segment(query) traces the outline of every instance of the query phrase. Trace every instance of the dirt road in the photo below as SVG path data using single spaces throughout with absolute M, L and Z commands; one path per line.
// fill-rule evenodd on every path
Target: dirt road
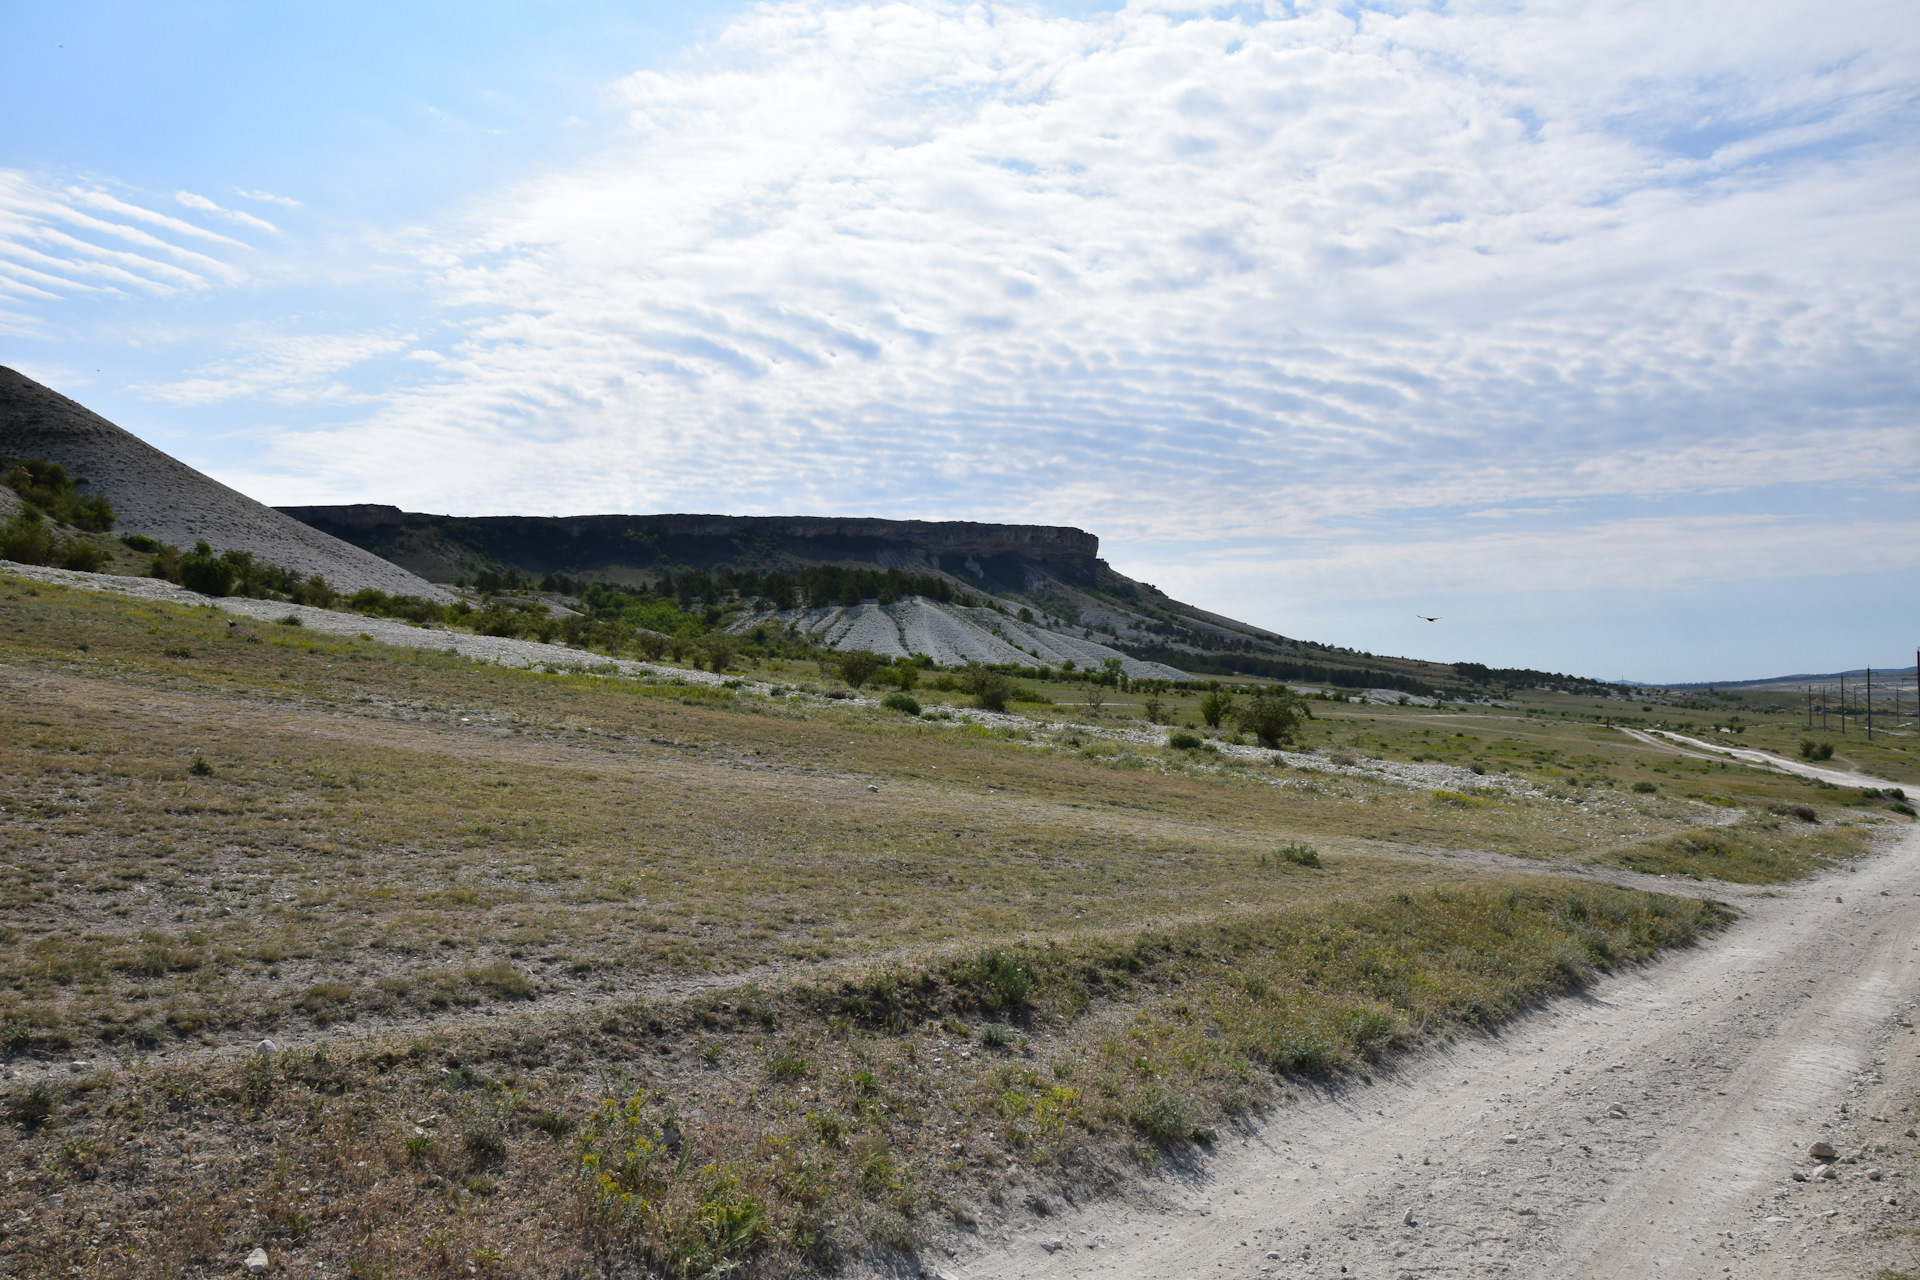
M 1489 1038 L 1470 1037 L 1379 1082 L 1292 1104 L 1222 1142 L 1217 1155 L 1157 1180 L 1152 1197 L 1022 1219 L 1023 1229 L 956 1241 L 931 1256 L 946 1277 L 1400 1277 L 1506 1275 L 1537 1277 L 1868 1277 L 1881 1267 L 1915 1268 L 1920 1140 L 1920 1045 L 1909 1016 L 1920 990 L 1920 827 L 1908 827 L 1896 844 L 1852 870 L 1770 893 L 1723 891 L 1746 915 L 1723 936 L 1652 967 L 1608 979 Z M 1834 1163 L 1835 1179 L 1793 1180 L 1824 1167 L 1805 1154 L 1820 1139 L 1858 1161 Z
M 1672 748 L 1675 744 L 1698 749 L 1691 752 L 1683 750 L 1681 754 L 1704 759 L 1733 759 L 1794 775 L 1845 787 L 1877 788 L 1884 780 L 1860 773 L 1811 765 L 1762 751 L 1718 744 L 1662 730 L 1643 731 L 1623 726 L 1614 726 L 1631 737 L 1651 745 Z

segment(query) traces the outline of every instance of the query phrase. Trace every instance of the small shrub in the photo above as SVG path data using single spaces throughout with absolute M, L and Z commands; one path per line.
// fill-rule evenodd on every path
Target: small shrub
M 1199 705 L 1199 712 L 1208 727 L 1218 729 L 1221 724 L 1234 710 L 1235 700 L 1231 693 L 1221 690 L 1214 690 L 1207 693 L 1202 699 Z
M 810 1112 L 807 1117 L 808 1122 L 823 1143 L 833 1147 L 841 1146 L 853 1128 L 852 1121 L 841 1112 Z
M 1186 1098 L 1170 1085 L 1158 1080 L 1150 1082 L 1125 1108 L 1125 1118 L 1132 1127 L 1147 1137 L 1165 1141 L 1189 1140 L 1195 1128 L 1191 1106 Z
M 1834 746 L 1829 742 L 1817 743 L 1810 739 L 1803 739 L 1799 745 L 1800 752 L 1805 759 L 1823 761 L 1832 759 Z
M 507 1147 L 505 1137 L 495 1125 L 483 1124 L 469 1128 L 463 1135 L 462 1144 L 468 1158 L 474 1165 L 483 1165 L 497 1162 L 505 1156 Z
M 1015 694 L 1014 682 L 1003 673 L 978 663 L 970 663 L 963 677 L 963 685 L 975 698 L 980 709 L 1003 713 Z
M 1012 1045 L 1016 1037 L 1015 1029 L 1005 1023 L 991 1022 L 983 1025 L 980 1029 L 980 1039 L 982 1044 L 992 1048 L 1005 1048 Z
M 54 550 L 53 539 L 44 519 L 37 510 L 28 509 L 18 513 L 0 528 L 0 559 L 26 564 L 45 564 L 52 558 Z
M 915 1223 L 903 1214 L 891 1209 L 880 1209 L 866 1222 L 866 1235 L 873 1243 L 882 1247 L 903 1252 L 914 1250 L 920 1242 L 920 1233 Z
M 105 557 L 99 547 L 90 542 L 75 541 L 68 543 L 60 566 L 68 570 L 91 573 L 98 573 L 105 561 Z
M 214 768 L 201 756 L 195 756 L 189 767 L 189 772 L 196 777 L 204 777 L 213 776 Z
M 1252 734 L 1264 748 L 1273 749 L 1290 739 L 1302 720 L 1312 718 L 1305 700 L 1282 684 L 1257 690 L 1235 714 L 1235 719 L 1242 731 Z
M 881 706 L 912 716 L 918 716 L 922 710 L 921 704 L 910 694 L 903 691 L 891 694 L 882 700 Z
M 838 672 L 848 685 L 856 690 L 860 688 L 884 667 L 888 665 L 887 659 L 869 650 L 857 650 L 841 655 L 836 664 Z
M 1292 842 L 1277 850 L 1277 858 L 1287 863 L 1304 867 L 1317 868 L 1323 865 L 1316 848 L 1301 842 Z
M 506 999 L 526 999 L 531 997 L 533 988 L 527 976 L 502 959 L 481 968 L 467 971 L 466 978 L 497 998 Z
M 303 626 L 302 619 L 297 615 L 293 614 L 289 614 L 277 620 L 278 625 L 290 627 L 299 627 Z
M 208 543 L 202 539 L 196 546 L 193 552 L 180 558 L 179 563 L 180 585 L 200 594 L 212 597 L 224 597 L 230 593 L 234 579 L 234 566 L 223 559 L 214 556 Z
M 1188 750 L 1197 749 L 1204 745 L 1202 738 L 1195 734 L 1183 731 L 1171 734 L 1168 741 L 1169 748 L 1180 750 Z
M 536 1114 L 529 1122 L 532 1128 L 556 1140 L 566 1137 L 574 1127 L 574 1122 L 562 1112 L 552 1109 L 544 1109 Z
M 981 954 L 961 977 L 972 980 L 982 988 L 981 1001 L 987 1009 L 1018 1008 L 1025 1005 L 1035 986 L 1034 975 L 1025 964 L 996 949 L 989 949 Z
M 1789 816 L 1805 823 L 1813 824 L 1818 822 L 1817 812 L 1811 807 L 1803 804 L 1770 806 L 1770 811 L 1781 816 Z
M 1659 786 L 1650 781 L 1642 780 L 1634 783 L 1632 789 L 1635 793 L 1644 794 L 1656 794 Z
M 9 1123 L 31 1132 L 36 1130 L 51 1116 L 55 1103 L 55 1093 L 45 1082 L 39 1082 L 29 1088 L 15 1090 L 6 1095 L 6 1113 Z
M 1915 807 L 1903 801 L 1895 801 L 1888 804 L 1887 808 L 1908 817 L 1920 816 L 1920 812 L 1916 811 Z

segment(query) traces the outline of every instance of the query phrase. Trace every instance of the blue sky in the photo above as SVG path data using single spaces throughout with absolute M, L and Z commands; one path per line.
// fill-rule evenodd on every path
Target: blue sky
M 860 4 L 10 5 L 0 68 L 0 358 L 268 502 L 376 501 L 457 513 L 621 511 L 866 514 L 1072 524 L 1097 532 L 1115 566 L 1196 603 L 1294 635 L 1390 653 L 1682 681 L 1909 662 L 1920 633 L 1920 385 L 1914 288 L 1920 236 L 1920 24 L 1898 3 L 1177 6 Z

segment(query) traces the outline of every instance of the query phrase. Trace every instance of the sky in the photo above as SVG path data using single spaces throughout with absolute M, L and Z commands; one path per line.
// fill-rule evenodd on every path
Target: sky
M 1920 16 L 1906 0 L 1209 5 L 720 4 L 11 3 L 0 26 L 0 358 L 229 484 L 271 503 L 375 502 L 459 514 L 699 511 L 1013 521 L 1087 528 L 1116 568 L 1185 600 L 1289 635 L 1383 653 L 1669 682 L 1912 663 L 1920 618 Z

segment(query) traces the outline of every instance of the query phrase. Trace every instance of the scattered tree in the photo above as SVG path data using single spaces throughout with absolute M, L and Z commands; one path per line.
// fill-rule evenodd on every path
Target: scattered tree
M 1003 713 L 1014 692 L 1013 681 L 1003 673 L 977 662 L 969 663 L 963 676 L 963 687 L 974 696 L 980 708 Z
M 714 633 L 705 640 L 704 653 L 707 664 L 712 672 L 716 674 L 723 673 L 732 662 L 738 651 L 738 644 L 734 637 L 725 633 Z
M 1199 703 L 1199 712 L 1207 726 L 1215 729 L 1219 728 L 1223 721 L 1234 713 L 1235 701 L 1233 694 L 1224 690 L 1216 689 L 1208 692 Z
M 1276 685 L 1256 690 L 1237 714 L 1236 719 L 1241 729 L 1254 735 L 1262 746 L 1273 750 L 1290 739 L 1303 719 L 1312 718 L 1304 700 L 1287 687 Z
M 889 664 L 887 659 L 869 650 L 861 649 L 842 654 L 836 664 L 839 673 L 849 686 L 857 690 Z

